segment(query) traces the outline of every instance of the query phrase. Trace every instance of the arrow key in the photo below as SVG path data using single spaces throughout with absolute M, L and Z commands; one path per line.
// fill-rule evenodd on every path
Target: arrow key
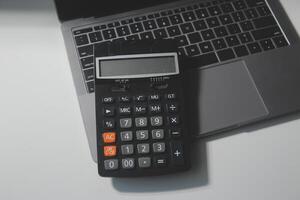
M 112 107 L 107 107 L 103 109 L 103 112 L 104 116 L 114 116 L 115 112 L 115 109 Z

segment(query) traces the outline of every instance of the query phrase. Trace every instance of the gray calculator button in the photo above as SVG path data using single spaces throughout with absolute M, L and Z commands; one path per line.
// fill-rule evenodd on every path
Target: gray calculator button
M 138 158 L 138 164 L 140 168 L 149 168 L 151 165 L 151 158 L 149 157 L 140 157 L 142 158 Z
M 110 160 L 105 160 L 104 162 L 104 166 L 105 170 L 114 170 L 118 169 L 118 160 L 116 159 L 108 159 Z
M 130 118 L 122 118 L 124 119 L 120 119 L 120 127 L 123 128 L 131 128 L 132 126 L 132 119 Z
M 150 152 L 150 148 L 149 144 L 138 144 L 137 147 L 138 153 L 141 154 L 146 154 Z
M 125 169 L 131 169 L 135 167 L 135 163 L 133 158 L 126 158 L 122 159 L 122 168 Z
M 148 130 L 139 130 L 137 131 L 136 132 L 136 139 L 139 140 L 148 140 L 149 136 Z
M 133 140 L 133 136 L 132 131 L 124 131 L 120 133 L 121 139 L 121 141 L 132 141 Z
M 135 123 L 136 127 L 146 127 L 147 125 L 147 118 L 145 117 L 141 117 L 139 118 L 135 118 Z
M 164 130 L 162 129 L 154 129 L 156 130 L 152 130 L 152 138 L 155 139 L 163 139 L 164 137 Z
M 134 150 L 134 148 L 132 144 L 130 145 L 122 145 L 121 148 L 122 155 L 129 155 L 133 154 Z
M 157 153 L 161 153 L 165 152 L 165 143 L 153 143 L 153 152 Z
M 164 125 L 163 124 L 163 117 L 161 116 L 153 116 L 155 117 L 151 117 L 151 125 L 156 127 Z

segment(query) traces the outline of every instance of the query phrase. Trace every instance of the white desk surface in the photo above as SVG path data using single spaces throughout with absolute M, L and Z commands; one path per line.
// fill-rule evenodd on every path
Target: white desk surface
M 128 199 L 133 200 L 160 199 L 171 200 L 192 199 L 215 200 L 300 200 L 300 120 L 294 120 L 257 130 L 209 140 L 196 143 L 200 150 L 192 171 L 179 175 L 173 175 L 161 177 L 130 179 L 120 179 L 100 178 L 97 173 L 97 167 L 91 158 L 65 49 L 59 23 L 57 19 L 53 3 L 49 0 L 0 0 L 0 64 L 1 68 L 0 79 L 0 200 L 54 200 L 71 200 Z M 300 5 L 299 0 L 281 0 L 296 28 L 300 32 Z

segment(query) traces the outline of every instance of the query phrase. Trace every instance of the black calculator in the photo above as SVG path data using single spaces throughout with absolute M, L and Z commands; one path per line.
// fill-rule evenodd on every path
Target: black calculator
M 186 116 L 184 102 L 183 76 L 180 72 L 180 68 L 177 52 L 168 52 L 166 53 L 154 53 L 108 56 L 95 58 L 95 90 L 97 130 L 98 171 L 100 176 L 109 177 L 126 177 L 159 175 L 178 172 L 188 170 L 190 166 L 189 157 L 189 150 L 188 133 L 186 127 Z

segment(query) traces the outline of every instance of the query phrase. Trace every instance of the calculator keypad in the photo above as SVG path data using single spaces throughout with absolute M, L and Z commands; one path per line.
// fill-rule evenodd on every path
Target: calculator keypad
M 178 140 L 182 137 L 179 114 L 180 110 L 180 106 L 175 93 L 168 94 L 134 95 L 132 96 L 102 97 L 103 114 L 102 118 L 103 130 L 101 138 L 102 157 L 103 169 L 107 171 L 128 170 L 138 169 L 143 170 L 154 168 L 158 169 L 165 168 L 170 165 L 174 166 L 183 166 L 185 163 L 182 140 Z

